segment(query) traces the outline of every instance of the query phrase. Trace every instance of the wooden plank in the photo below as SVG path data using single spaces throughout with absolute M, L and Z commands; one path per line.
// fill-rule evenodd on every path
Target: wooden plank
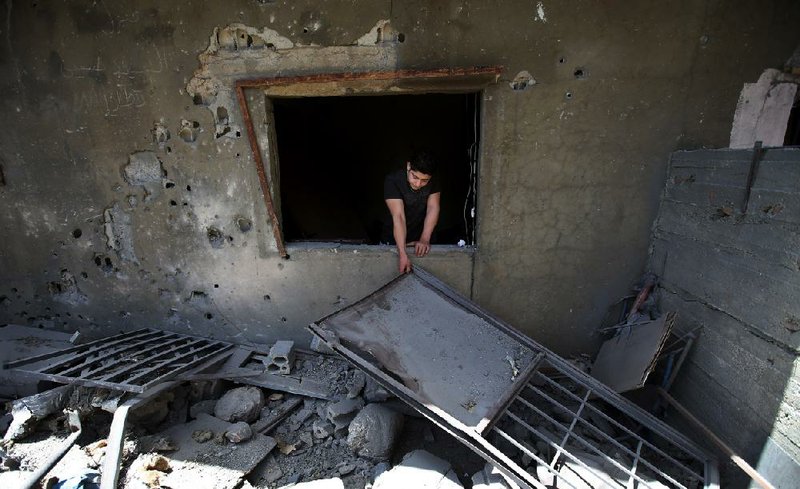
M 668 288 L 673 286 L 686 291 L 713 306 L 727 312 L 759 330 L 767 337 L 779 342 L 792 351 L 800 352 L 800 337 L 791 330 L 800 326 L 800 273 L 729 249 L 715 248 L 675 235 L 656 235 L 654 241 L 656 249 L 652 260 L 659 268 L 663 262 L 665 267 L 661 273 L 662 280 Z
M 760 449 L 769 433 L 771 425 L 760 422 L 751 410 L 744 406 L 738 406 L 733 398 L 706 373 L 699 369 L 685 369 L 675 385 L 673 396 L 681 402 L 685 407 L 751 464 L 757 462 Z M 720 409 L 721 406 L 731 406 L 727 409 Z

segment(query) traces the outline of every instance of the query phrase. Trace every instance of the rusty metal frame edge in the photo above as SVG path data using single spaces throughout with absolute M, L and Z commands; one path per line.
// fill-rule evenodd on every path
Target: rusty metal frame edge
M 279 255 L 284 258 L 289 258 L 269 185 L 264 164 L 244 91 L 248 88 L 266 88 L 272 86 L 281 86 L 302 83 L 321 83 L 335 81 L 354 81 L 359 80 L 370 81 L 459 77 L 464 77 L 486 75 L 494 75 L 496 82 L 503 69 L 502 65 L 487 67 L 457 68 L 446 68 L 430 70 L 410 70 L 326 73 L 296 76 L 247 78 L 236 80 L 234 86 L 239 107 L 246 130 L 249 143 L 255 163 L 264 200 L 272 225 L 273 234 Z

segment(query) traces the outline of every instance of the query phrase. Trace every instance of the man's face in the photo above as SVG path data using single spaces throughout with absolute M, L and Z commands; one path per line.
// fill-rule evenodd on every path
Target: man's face
M 427 174 L 411 169 L 410 163 L 407 163 L 407 179 L 410 186 L 412 190 L 416 191 L 427 185 L 431 179 L 431 175 Z

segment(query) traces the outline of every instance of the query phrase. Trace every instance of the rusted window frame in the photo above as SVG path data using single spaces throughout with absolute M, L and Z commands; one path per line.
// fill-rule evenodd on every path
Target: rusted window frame
M 430 79 L 483 77 L 493 75 L 495 82 L 503 67 L 497 66 L 481 67 L 423 70 L 408 70 L 319 74 L 285 77 L 280 77 L 241 79 L 235 82 L 236 95 L 255 163 L 264 200 L 272 225 L 273 233 L 279 254 L 284 258 L 289 258 L 287 252 L 275 207 L 261 152 L 245 95 L 245 89 L 266 89 L 271 87 L 298 84 L 363 81 L 420 80 Z

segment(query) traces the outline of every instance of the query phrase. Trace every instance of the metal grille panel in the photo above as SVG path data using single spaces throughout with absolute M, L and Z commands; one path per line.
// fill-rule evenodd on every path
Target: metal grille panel
M 230 349 L 233 345 L 225 342 L 151 329 L 141 329 L 50 353 L 22 359 L 7 364 L 6 368 L 19 370 L 36 378 L 63 383 L 76 383 L 84 385 L 141 393 L 158 384 L 173 378 Z

